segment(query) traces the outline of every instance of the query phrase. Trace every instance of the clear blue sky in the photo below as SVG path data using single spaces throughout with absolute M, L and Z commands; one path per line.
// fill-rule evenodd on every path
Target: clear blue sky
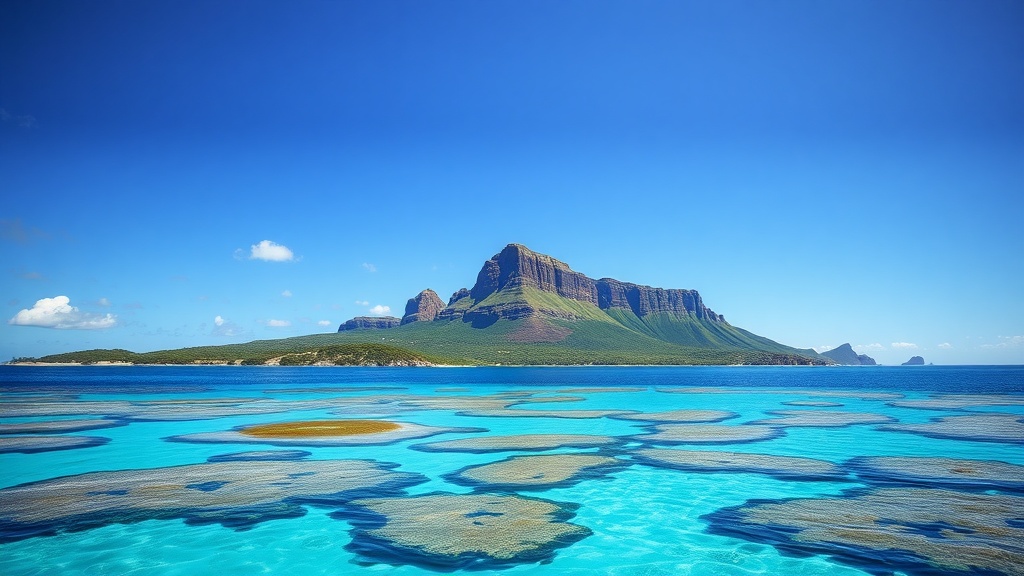
M 101 347 L 148 350 L 335 331 L 340 321 L 386 307 L 400 317 L 407 299 L 428 286 L 444 297 L 473 282 L 482 262 L 513 241 L 554 256 L 587 275 L 700 291 L 707 305 L 739 326 L 789 345 L 820 348 L 848 342 L 886 364 L 920 354 L 934 363 L 1024 363 L 1024 4 L 1019 1 L 523 1 L 5 1 L 0 4 L 0 307 L 0 358 Z

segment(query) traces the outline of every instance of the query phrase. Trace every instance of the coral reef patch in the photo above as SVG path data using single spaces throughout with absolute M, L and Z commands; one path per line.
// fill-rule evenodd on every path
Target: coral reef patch
M 326 460 L 322 461 L 265 461 L 255 466 L 249 461 L 210 463 L 171 467 L 88 473 L 56 478 L 0 489 L 0 543 L 68 531 L 77 531 L 115 523 L 130 523 L 144 520 L 182 518 L 189 524 L 218 524 L 237 529 L 245 529 L 265 520 L 303 516 L 305 504 L 340 505 L 360 496 L 400 494 L 404 488 L 427 481 L 421 474 L 393 471 L 397 465 L 366 460 Z
M 904 394 L 888 392 L 872 392 L 851 390 L 847 391 L 839 390 L 791 389 L 772 389 L 769 394 L 778 395 L 792 395 L 805 396 L 813 398 L 838 398 L 864 400 L 880 400 L 885 401 L 905 398 Z M 658 392 L 666 393 L 707 395 L 708 394 L 738 394 L 742 395 L 753 394 L 764 394 L 766 390 L 756 389 L 699 387 L 686 387 L 684 388 L 657 388 Z
M 95 419 L 60 420 L 0 424 L 0 435 L 17 434 L 54 434 L 85 431 L 123 426 L 127 425 L 126 421 L 117 419 L 97 418 Z
M 1024 444 L 1024 416 L 1004 413 L 988 413 L 934 418 L 928 423 L 890 424 L 880 426 L 876 429 L 886 431 L 906 432 L 935 438 L 1016 444 Z
M 458 484 L 476 487 L 488 490 L 542 490 L 573 485 L 584 480 L 603 477 L 609 473 L 624 468 L 629 463 L 612 457 L 594 454 L 556 454 L 548 455 L 516 456 L 505 460 L 481 465 L 467 467 L 444 476 L 446 480 Z
M 1024 396 L 1000 394 L 941 394 L 934 395 L 927 399 L 911 399 L 889 402 L 888 404 L 895 407 L 937 410 L 960 410 L 980 407 L 999 406 L 1024 406 Z
M 736 507 L 726 508 L 701 517 L 710 523 L 708 530 L 712 533 L 772 544 L 783 551 L 799 555 L 827 554 L 844 563 L 875 573 L 893 574 L 900 572 L 915 574 L 990 574 L 1024 575 L 1024 497 L 1001 494 L 979 494 L 944 490 L 909 488 L 883 488 L 871 491 L 852 491 L 843 496 L 772 501 L 752 501 Z
M 716 451 L 702 451 L 671 449 L 643 449 L 634 453 L 633 458 L 636 462 L 650 466 L 675 469 L 693 472 L 730 472 L 763 474 L 779 478 L 794 480 L 833 480 L 845 478 L 848 474 L 840 467 L 830 462 L 810 458 Z
M 568 546 L 590 535 L 588 528 L 567 522 L 575 515 L 576 505 L 512 495 L 501 495 L 433 493 L 419 496 L 400 498 L 373 498 L 357 500 L 333 516 L 349 521 L 353 525 L 352 540 L 345 548 L 359 555 L 365 564 L 413 565 L 439 571 L 499 569 L 521 564 L 550 561 L 558 549 Z
M 846 464 L 865 480 L 874 483 L 883 483 L 919 485 L 931 487 L 946 487 L 957 489 L 1024 491 L 1024 466 L 999 461 L 962 459 L 938 457 L 855 457 Z
M 754 425 L 766 425 L 780 427 L 843 427 L 855 425 L 894 423 L 896 419 L 888 416 L 871 413 L 816 410 L 772 410 L 765 413 L 779 417 L 749 422 Z
M 618 438 L 608 436 L 576 434 L 524 434 L 505 436 L 486 436 L 429 443 L 412 445 L 411 449 L 429 452 L 467 452 L 480 453 L 504 451 L 541 451 L 562 448 L 584 448 L 607 447 L 621 442 Z
M 732 411 L 716 410 L 678 409 L 669 411 L 641 413 L 631 413 L 609 416 L 617 419 L 656 423 L 660 422 L 669 423 L 708 423 L 719 422 L 740 416 Z
M 780 437 L 785 434 L 782 428 L 761 426 L 738 425 L 734 426 L 711 424 L 662 424 L 649 427 L 650 433 L 632 436 L 632 440 L 653 444 L 722 444 L 745 443 L 770 440 Z
M 0 437 L 0 453 L 33 453 L 75 449 L 99 446 L 110 442 L 110 438 L 93 436 L 43 436 L 10 436 Z
M 287 461 L 300 460 L 308 457 L 312 455 L 310 452 L 301 450 L 266 450 L 264 451 L 249 451 L 215 455 L 207 458 L 207 462 L 231 462 L 246 461 L 250 462 L 273 461 Z
M 805 407 L 817 407 L 821 408 L 840 407 L 844 406 L 844 404 L 835 402 L 825 401 L 803 400 L 795 400 L 783 402 L 783 405 Z

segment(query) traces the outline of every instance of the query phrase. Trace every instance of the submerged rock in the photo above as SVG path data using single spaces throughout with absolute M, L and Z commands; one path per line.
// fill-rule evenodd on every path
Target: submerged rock
M 572 485 L 587 479 L 597 478 L 624 467 L 629 464 L 612 457 L 593 454 L 558 454 L 554 455 L 516 456 L 502 461 L 476 466 L 471 466 L 445 476 L 446 480 L 459 484 L 489 489 L 514 490 L 541 490 Z
M 1018 415 L 1002 413 L 980 414 L 934 418 L 929 423 L 899 424 L 880 425 L 879 430 L 905 432 L 936 438 L 1017 444 L 1024 444 L 1024 415 Z
M 755 421 L 749 424 L 777 426 L 782 427 L 843 427 L 862 424 L 880 424 L 896 422 L 895 418 L 883 415 L 871 413 L 816 410 L 773 410 L 766 413 L 780 417 Z
M 590 448 L 607 446 L 619 443 L 619 439 L 609 436 L 574 434 L 525 434 L 506 436 L 488 436 L 413 445 L 412 449 L 429 452 L 477 452 L 514 451 L 540 451 L 561 448 Z
M 681 409 L 661 412 L 647 413 L 632 413 L 610 416 L 617 419 L 646 422 L 683 423 L 707 423 L 718 422 L 738 417 L 738 413 L 721 410 L 705 410 Z
M 780 428 L 758 426 L 740 425 L 732 426 L 709 424 L 664 424 L 651 427 L 652 433 L 633 436 L 633 440 L 654 444 L 721 444 L 744 443 L 769 440 L 783 436 L 784 432 Z
M 933 457 L 858 457 L 851 460 L 847 465 L 869 482 L 878 483 L 914 484 L 931 487 L 944 486 L 959 489 L 969 489 L 982 490 L 997 489 L 1024 492 L 1024 466 L 989 460 L 979 460 Z
M 312 455 L 310 452 L 301 450 L 266 450 L 262 451 L 249 451 L 215 455 L 207 458 L 207 462 L 228 462 L 247 461 L 251 462 L 266 461 L 282 461 L 301 460 Z
M 1024 574 L 1024 523 L 1021 519 L 1024 497 L 998 494 L 977 494 L 943 490 L 908 488 L 885 488 L 872 491 L 853 491 L 844 496 L 773 501 L 756 501 L 717 511 L 701 518 L 710 522 L 709 531 L 716 534 L 769 543 L 784 551 L 801 555 L 826 554 L 841 562 L 873 572 L 884 566 L 885 573 L 940 574 Z
M 1024 396 L 1018 396 L 1003 394 L 939 394 L 926 399 L 914 399 L 889 402 L 888 405 L 896 407 L 938 410 L 959 410 L 978 407 L 991 406 L 1024 406 Z
M 94 447 L 110 442 L 110 438 L 91 436 L 9 436 L 0 438 L 0 453 L 34 453 Z
M 353 501 L 345 510 L 333 515 L 351 522 L 353 541 L 345 548 L 363 557 L 364 563 L 410 564 L 441 571 L 498 569 L 520 564 L 550 561 L 558 549 L 572 544 L 590 535 L 590 529 L 566 521 L 573 517 L 577 506 L 518 496 L 474 495 L 436 493 L 414 497 L 364 499 Z
M 189 524 L 219 524 L 238 529 L 246 529 L 266 520 L 301 516 L 305 513 L 304 504 L 340 505 L 370 492 L 385 495 L 398 494 L 403 488 L 427 481 L 423 475 L 392 470 L 398 465 L 365 460 L 324 460 L 320 461 L 265 461 L 255 465 L 249 461 L 211 463 L 159 468 L 87 473 L 24 484 L 0 490 L 0 542 L 86 529 L 117 523 L 130 523 L 144 520 L 182 518 Z
M 644 449 L 636 452 L 633 456 L 634 460 L 649 466 L 670 468 L 695 472 L 721 472 L 758 473 L 787 479 L 804 480 L 839 479 L 848 475 L 845 471 L 831 462 L 809 458 L 716 451 L 666 449 Z
M 62 420 L 26 422 L 20 423 L 0 424 L 0 435 L 15 434 L 44 434 L 77 432 L 123 426 L 127 425 L 126 421 L 119 419 L 96 418 L 96 419 Z

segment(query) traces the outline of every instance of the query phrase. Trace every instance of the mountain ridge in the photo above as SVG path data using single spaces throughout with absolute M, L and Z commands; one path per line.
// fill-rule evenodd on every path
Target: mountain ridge
M 821 355 L 831 359 L 837 363 L 843 365 L 877 365 L 876 361 L 872 358 L 863 354 L 858 355 L 849 343 L 845 343 L 835 348 L 821 353 Z
M 587 329 L 603 331 L 606 338 L 625 338 L 630 333 L 674 345 L 715 350 L 742 350 L 783 354 L 823 363 L 831 362 L 811 350 L 792 348 L 733 326 L 721 315 L 707 307 L 698 291 L 689 289 L 665 289 L 607 278 L 594 279 L 574 270 L 567 264 L 553 257 L 533 251 L 521 244 L 511 243 L 483 264 L 472 288 L 460 288 L 439 311 L 441 301 L 432 290 L 425 290 L 407 304 L 406 318 L 417 311 L 425 299 L 431 301 L 429 314 L 417 316 L 418 322 L 439 323 L 462 322 L 477 330 L 487 329 L 501 322 L 517 322 L 515 329 L 507 334 L 505 341 L 521 344 L 532 343 L 569 344 L 570 337 L 583 321 L 597 323 Z
M 445 304 L 432 289 L 424 290 L 408 301 L 403 317 L 358 317 L 342 323 L 337 332 L 214 346 L 203 346 L 139 353 L 122 350 L 91 350 L 46 356 L 36 362 L 53 362 L 167 364 L 250 364 L 387 362 L 474 365 L 616 365 L 831 364 L 835 362 L 809 349 L 795 349 L 729 324 L 723 316 L 706 307 L 697 290 L 656 288 L 607 278 L 594 279 L 571 269 L 566 263 L 512 243 L 482 265 L 474 287 L 459 289 Z M 342 346 L 388 345 L 386 353 L 365 348 L 338 348 Z

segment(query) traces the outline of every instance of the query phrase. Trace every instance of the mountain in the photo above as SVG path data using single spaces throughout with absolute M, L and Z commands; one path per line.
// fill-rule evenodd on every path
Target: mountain
M 339 326 L 338 332 L 362 329 L 385 329 L 399 326 L 403 322 L 398 318 L 389 316 L 377 317 L 360 316 L 349 320 Z
M 440 311 L 445 308 L 445 304 L 433 290 L 427 289 L 421 292 L 415 297 L 408 300 L 405 310 L 405 314 L 401 320 L 400 324 L 407 324 L 411 322 L 424 321 L 431 321 L 435 319 Z
M 921 365 L 925 364 L 923 357 L 919 356 L 913 356 L 906 362 L 902 364 L 904 366 Z
M 356 317 L 340 325 L 338 332 L 220 346 L 209 346 L 141 353 L 118 350 L 93 350 L 55 355 L 37 359 L 42 362 L 216 363 L 268 364 L 381 362 L 451 364 L 830 364 L 834 361 L 811 350 L 789 347 L 730 324 L 725 317 L 707 308 L 697 290 L 656 288 L 607 278 L 594 279 L 572 269 L 565 263 L 517 244 L 510 244 L 484 263 L 473 286 L 455 291 L 446 305 L 433 290 L 424 290 L 408 301 L 403 317 Z M 384 353 L 365 348 L 369 344 L 390 347 Z M 362 348 L 340 348 L 359 344 Z
M 876 361 L 872 358 L 864 354 L 859 355 L 854 351 L 849 343 L 845 343 L 831 350 L 819 354 L 831 359 L 838 364 L 845 365 L 876 365 Z
M 448 349 L 487 342 L 500 347 L 518 345 L 516 350 L 500 350 L 482 354 L 490 360 L 501 360 L 500 351 L 520 363 L 542 363 L 523 353 L 523 345 L 537 345 L 530 349 L 550 357 L 555 349 L 563 349 L 563 356 L 594 362 L 638 363 L 629 357 L 661 363 L 831 363 L 811 350 L 794 349 L 736 327 L 706 306 L 697 290 L 656 288 L 607 278 L 595 279 L 571 269 L 566 263 L 518 244 L 510 244 L 483 265 L 472 288 L 457 290 L 445 306 L 432 290 L 425 290 L 408 302 L 401 329 L 387 331 L 399 342 L 414 331 L 420 346 L 431 346 L 424 341 L 436 338 L 464 340 Z

